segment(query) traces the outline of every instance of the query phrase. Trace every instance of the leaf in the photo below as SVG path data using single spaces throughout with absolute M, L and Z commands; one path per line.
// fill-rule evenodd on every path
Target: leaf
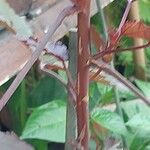
M 32 34 L 32 32 L 30 28 L 27 24 L 25 20 L 25 17 L 19 17 L 12 8 L 10 8 L 9 4 L 4 0 L 0 0 L 0 26 L 4 26 L 5 27 L 9 30 L 15 32 L 16 32 L 17 36 L 22 39 L 30 37 Z
M 55 142 L 59 142 L 61 143 L 65 142 L 65 135 L 66 117 L 66 106 L 64 102 L 60 100 L 55 100 L 55 101 L 48 103 L 39 107 L 35 109 L 29 118 L 27 122 L 24 130 L 22 134 L 21 139 L 38 139 L 51 141 Z
M 91 117 L 92 121 L 96 122 L 98 124 L 103 127 L 104 127 L 109 130 L 117 134 L 122 135 L 126 135 L 127 133 L 127 131 L 122 119 L 115 113 L 104 109 L 97 108 L 91 113 Z
M 95 27 L 92 25 L 91 24 L 90 31 L 91 41 L 93 42 L 96 47 L 96 48 L 98 52 L 101 48 L 102 47 L 104 46 L 104 42 L 100 35 L 101 34 L 97 32 Z
M 149 113 L 145 114 L 146 113 L 139 113 L 131 118 L 126 124 L 128 126 L 135 131 L 138 136 L 143 137 L 149 137 L 150 139 L 150 110 Z
M 140 13 L 141 19 L 142 19 L 147 22 L 150 22 L 150 16 L 146 14 L 150 14 L 150 8 L 149 10 L 150 5 L 150 1 L 148 0 L 141 0 L 139 1 Z
M 90 113 L 96 106 L 97 104 L 98 106 L 100 99 L 100 93 L 96 82 L 91 82 L 89 88 L 89 94 L 90 98 L 89 103 L 89 107 Z
M 97 84 L 99 91 L 101 94 L 100 98 L 100 102 L 102 105 L 109 104 L 113 102 L 114 94 L 112 86 L 108 85 Z
M 128 23 L 127 21 L 123 27 L 122 26 L 121 34 L 132 38 L 142 38 L 148 40 L 150 40 L 150 27 L 144 24 L 143 22 L 139 21 L 128 21 Z
M 121 106 L 125 113 L 127 114 L 128 118 L 131 118 L 139 113 L 144 113 L 142 114 L 146 113 L 144 114 L 150 113 L 150 110 L 148 106 L 144 103 L 139 100 L 135 100 L 133 101 L 129 101 L 122 103 L 121 102 Z
M 150 98 L 150 83 L 139 80 L 135 80 L 136 85 L 140 88 L 146 97 Z
M 65 89 L 59 82 L 52 78 L 48 77 L 45 77 L 38 82 L 37 83 L 35 87 L 34 89 L 33 87 L 33 91 L 32 89 L 30 93 L 28 100 L 29 98 L 29 106 L 32 107 L 37 107 L 46 103 L 50 101 L 50 100 L 57 99 L 66 99 L 66 94 L 67 96 Z M 59 89 L 59 92 L 56 90 Z

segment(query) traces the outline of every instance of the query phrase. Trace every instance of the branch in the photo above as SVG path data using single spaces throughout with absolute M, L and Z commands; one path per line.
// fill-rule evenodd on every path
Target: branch
M 8 101 L 9 99 L 17 88 L 28 72 L 32 66 L 38 58 L 40 55 L 45 46 L 54 33 L 61 24 L 65 17 L 70 15 L 77 11 L 77 8 L 75 6 L 72 6 L 65 8 L 59 15 L 51 28 L 50 26 L 49 29 L 47 33 L 45 35 L 41 41 L 41 42 L 38 43 L 37 46 L 36 50 L 34 51 L 31 57 L 28 62 L 27 62 L 23 68 L 18 74 L 16 78 L 15 78 L 13 82 L 7 90 L 3 96 L 0 101 L 0 112 L 2 109 Z
M 146 48 L 150 46 L 150 40 L 149 42 L 143 45 L 134 47 L 124 48 L 123 50 L 123 48 L 108 50 L 106 48 L 106 51 L 102 51 L 94 55 L 93 54 L 93 59 L 97 59 L 96 60 L 104 56 L 112 53 L 116 53 L 125 51 L 134 50 L 138 50 L 144 48 Z
M 67 82 L 64 80 L 63 79 L 61 76 L 53 71 L 49 70 L 50 69 L 41 68 L 42 71 L 48 75 L 54 78 L 60 82 L 66 89 L 67 87 Z
M 100 0 L 96 0 L 97 7 L 99 12 L 100 19 L 102 19 L 101 23 L 102 25 L 104 35 L 104 39 L 107 44 L 109 37 L 107 30 L 108 32 L 107 28 L 107 24 L 105 19 L 104 12 L 102 8 L 101 1 Z
M 98 61 L 94 60 L 91 60 L 91 63 L 95 65 L 99 68 L 101 69 L 110 75 L 114 77 L 125 85 L 135 94 L 149 106 L 150 106 L 150 102 L 137 88 L 124 77 L 118 72 L 109 68 L 107 65 L 100 65 Z
M 121 21 L 118 29 L 118 32 L 120 32 L 125 23 L 129 13 L 131 6 L 131 5 L 133 1 L 132 0 L 128 0 L 128 3 L 126 9 L 124 13 Z

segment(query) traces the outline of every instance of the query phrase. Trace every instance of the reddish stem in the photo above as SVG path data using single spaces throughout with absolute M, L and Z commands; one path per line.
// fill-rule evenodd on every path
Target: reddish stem
M 123 50 L 123 48 L 115 49 L 109 49 L 111 50 L 107 49 L 96 54 L 91 58 L 98 60 L 96 59 L 98 59 L 104 56 L 112 53 L 116 53 L 126 51 L 132 50 L 136 51 L 134 50 L 139 50 L 143 48 L 146 48 L 150 46 L 150 40 L 149 42 L 143 45 L 135 47 L 124 48 Z
M 78 15 L 78 66 L 77 71 L 78 75 L 77 82 L 77 88 L 78 92 L 77 99 L 77 123 L 78 137 L 78 141 L 81 145 L 81 146 L 84 150 L 88 150 L 89 132 L 89 124 L 88 126 L 89 120 L 88 102 L 89 96 L 88 97 L 89 78 L 89 68 L 87 64 L 89 60 L 90 52 L 89 47 L 89 43 L 90 39 L 89 38 L 90 20 L 90 0 L 80 0 L 78 4 L 83 5 L 79 7 L 83 9 L 81 11 Z M 84 134 L 82 138 L 83 139 L 79 138 L 82 136 L 80 136 L 83 131 L 84 128 Z

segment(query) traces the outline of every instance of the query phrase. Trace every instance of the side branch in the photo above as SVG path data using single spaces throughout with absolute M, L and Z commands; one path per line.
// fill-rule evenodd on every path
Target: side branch
M 12 83 L 3 96 L 0 101 L 0 112 L 2 109 L 6 104 L 12 95 L 26 75 L 32 66 L 38 58 L 40 55 L 45 46 L 51 37 L 57 29 L 61 24 L 65 17 L 72 14 L 77 11 L 77 8 L 75 6 L 71 6 L 66 8 L 60 13 L 60 14 L 57 18 L 53 25 L 54 26 L 50 26 L 48 31 L 45 35 L 41 41 L 41 42 L 38 43 L 37 46 L 36 50 L 34 51 L 31 57 L 24 67 L 23 68 L 18 74 Z
M 136 87 L 132 84 L 124 77 L 118 72 L 109 68 L 107 65 L 100 65 L 98 61 L 92 60 L 91 59 L 91 63 L 95 65 L 99 68 L 101 69 L 110 75 L 114 77 L 125 85 L 135 94 L 149 106 L 150 106 L 150 100 L 145 97 Z
M 93 56 L 93 59 L 97 59 L 96 60 L 104 56 L 112 53 L 116 53 L 126 51 L 133 50 L 131 51 L 139 50 L 143 48 L 145 48 L 150 47 L 150 40 L 149 42 L 143 45 L 134 47 L 125 48 L 111 49 L 110 50 L 108 49 L 102 51 L 98 53 Z

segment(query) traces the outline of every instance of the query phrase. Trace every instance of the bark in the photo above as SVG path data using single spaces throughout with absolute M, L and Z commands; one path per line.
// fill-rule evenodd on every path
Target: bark
M 84 5 L 80 6 L 82 9 L 78 16 L 78 66 L 77 71 L 78 75 L 77 84 L 77 89 L 78 93 L 77 98 L 77 119 L 78 137 L 78 141 L 81 146 L 84 150 L 87 150 L 88 148 L 89 134 L 89 114 L 88 105 L 89 97 L 88 93 L 89 81 L 89 68 L 87 64 L 88 64 L 90 52 L 89 49 L 89 37 L 90 19 L 90 15 L 89 17 L 90 11 L 90 0 L 81 0 L 84 1 Z

